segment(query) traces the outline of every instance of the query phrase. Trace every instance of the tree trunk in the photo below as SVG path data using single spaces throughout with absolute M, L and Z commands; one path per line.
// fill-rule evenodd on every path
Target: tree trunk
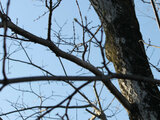
M 106 57 L 112 62 L 113 62 L 115 69 L 117 73 L 128 74 L 139 75 L 147 77 L 153 78 L 153 76 L 150 68 L 142 41 L 142 36 L 140 32 L 139 25 L 135 13 L 134 4 L 134 0 L 90 0 L 91 3 L 98 15 L 103 25 L 106 36 L 106 46 L 105 44 Z M 119 79 L 119 83 L 121 91 L 123 95 L 129 102 L 133 107 L 133 109 L 131 110 L 127 110 L 130 120 L 160 120 L 160 94 L 158 89 L 156 85 L 148 82 L 144 82 L 138 81 L 139 82 L 129 80 Z

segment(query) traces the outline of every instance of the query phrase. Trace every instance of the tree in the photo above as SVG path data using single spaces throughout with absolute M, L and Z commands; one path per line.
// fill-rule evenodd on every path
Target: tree
M 60 28 L 59 32 L 54 33 L 58 42 L 55 41 L 52 36 L 54 30 L 52 25 L 53 21 L 53 11 L 59 7 L 62 1 L 58 0 L 54 3 L 54 1 L 50 0 L 41 1 L 47 9 L 47 11 L 37 19 L 39 19 L 45 15 L 48 14 L 47 38 L 39 37 L 28 31 L 23 29 L 16 24 L 12 22 L 12 18 L 8 14 L 10 6 L 10 0 L 8 0 L 7 3 L 6 12 L 4 12 L 2 3 L 1 5 L 0 16 L 1 20 L 0 27 L 5 29 L 2 36 L 3 40 L 3 49 L 2 70 L 3 78 L 0 82 L 2 84 L 1 89 L 2 91 L 7 86 L 14 83 L 41 81 L 62 81 L 73 88 L 73 92 L 63 99 L 58 101 L 56 105 L 45 106 L 41 104 L 38 106 L 26 107 L 22 107 L 22 109 L 14 108 L 17 110 L 0 114 L 2 116 L 17 112 L 25 111 L 37 108 L 38 110 L 31 115 L 26 117 L 20 113 L 20 117 L 23 119 L 28 119 L 34 115 L 38 115 L 37 119 L 42 119 L 49 115 L 46 119 L 52 118 L 49 114 L 57 108 L 65 108 L 65 112 L 64 115 L 56 115 L 61 119 L 70 119 L 70 115 L 68 113 L 68 109 L 77 108 L 75 109 L 91 107 L 95 110 L 93 112 L 87 109 L 88 112 L 93 115 L 90 119 L 91 120 L 95 119 L 96 117 L 102 120 L 106 120 L 108 116 L 106 114 L 104 109 L 101 104 L 100 95 L 97 91 L 97 82 L 101 81 L 123 106 L 127 110 L 130 120 L 160 120 L 160 113 L 159 108 L 160 108 L 158 84 L 160 84 L 159 80 L 154 79 L 149 65 L 144 46 L 144 42 L 140 30 L 138 21 L 136 17 L 134 4 L 134 0 L 90 0 L 90 2 L 100 19 L 101 23 L 98 27 L 89 27 L 90 24 L 85 17 L 85 23 L 77 0 L 76 1 L 77 6 L 81 21 L 75 18 L 73 26 L 73 32 L 74 34 L 70 42 L 61 35 L 61 31 L 63 27 L 58 27 Z M 43 46 L 49 50 L 53 54 L 55 54 L 63 69 L 65 76 L 54 75 L 54 72 L 45 69 L 41 66 L 34 63 L 27 51 L 27 47 L 24 47 L 25 42 L 35 43 Z M 39 69 L 46 74 L 42 76 L 29 76 L 25 77 L 23 76 L 16 78 L 8 78 L 6 72 L 6 63 L 7 59 L 10 62 L 18 62 L 27 64 Z M 81 67 L 92 74 L 92 76 L 78 76 L 68 75 L 62 59 L 65 59 Z M 6 50 L 10 49 L 9 44 L 9 37 L 12 41 L 16 41 L 21 49 L 27 58 L 28 62 L 24 60 L 15 59 L 11 57 L 13 53 L 17 53 L 18 49 L 11 53 Z M 96 66 L 91 62 L 91 58 L 89 58 L 92 45 L 94 45 L 100 50 L 102 65 L 101 67 Z M 95 104 L 87 97 L 86 93 L 80 91 L 84 88 L 89 84 L 94 83 L 93 86 L 97 100 Z M 78 92 L 87 102 L 87 104 L 78 106 L 72 106 L 71 102 Z M 82 41 L 77 45 L 75 33 L 75 23 L 82 28 Z M 114 73 L 109 69 L 105 55 L 109 61 L 113 63 L 116 73 Z M 118 80 L 121 92 L 118 89 L 110 80 L 117 78 Z M 36 94 L 38 96 L 43 100 L 43 95 L 38 95 L 33 91 L 31 85 L 30 86 L 31 91 L 27 90 L 27 92 Z M 105 48 L 103 46 L 104 41 L 103 38 L 103 28 L 106 37 Z M 82 84 L 77 86 L 73 81 L 83 81 Z M 93 28 L 97 28 L 95 33 L 91 32 Z M 100 30 L 100 36 L 98 39 L 96 35 Z M 26 92 L 21 89 L 15 89 L 22 92 Z M 68 52 L 63 46 L 63 45 L 67 46 Z M 89 37 L 85 37 L 87 33 Z M 85 40 L 89 38 L 89 41 Z M 46 96 L 45 99 L 49 99 Z
M 151 72 L 145 51 L 143 44 L 139 26 L 135 13 L 134 6 L 134 1 L 128 0 L 123 0 L 115 1 L 117 0 L 108 1 L 98 0 L 100 1 L 95 0 L 91 0 L 92 4 L 100 18 L 103 25 L 106 36 L 106 45 L 105 47 L 106 51 L 106 55 L 109 60 L 113 62 L 115 68 L 117 73 L 125 74 L 129 74 L 145 76 L 151 78 L 153 78 L 152 72 Z M 134 81 L 132 81 L 124 79 L 119 79 L 119 83 L 123 96 L 128 100 L 132 107 L 133 108 L 128 108 L 128 106 L 126 106 L 127 111 L 128 109 L 130 119 L 132 120 L 151 119 L 149 120 L 155 119 L 159 119 L 160 117 L 160 113 L 158 110 L 160 106 L 159 105 L 159 100 L 160 96 L 159 91 L 156 85 L 148 82 Z

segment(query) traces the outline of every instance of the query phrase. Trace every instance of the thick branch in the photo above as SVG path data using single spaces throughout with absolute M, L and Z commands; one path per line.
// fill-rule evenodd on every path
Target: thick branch
M 110 79 L 114 79 L 115 78 L 120 79 L 124 79 L 129 80 L 127 79 L 134 81 L 143 81 L 158 84 L 156 85 L 160 85 L 160 80 L 156 79 L 154 79 L 142 76 L 136 75 L 132 75 L 120 74 L 114 73 L 116 74 L 104 75 L 103 77 L 95 76 L 38 76 L 28 77 L 24 77 L 14 78 L 8 79 L 8 84 L 21 83 L 25 82 L 29 82 L 46 81 L 73 81 L 77 82 L 82 81 L 110 81 Z M 4 81 L 2 80 L 0 80 L 0 84 L 3 84 Z
M 27 31 L 19 27 L 10 21 L 7 22 L 7 27 L 8 27 L 13 31 L 18 34 L 28 39 L 29 39 L 29 41 L 40 44 L 41 45 L 45 46 L 49 48 L 50 48 L 50 50 L 54 52 L 56 55 L 66 59 L 84 68 L 85 68 L 93 73 L 97 76 L 103 76 L 103 73 L 100 71 L 95 67 L 89 63 L 78 58 L 59 49 L 52 41 L 49 41 L 42 38 L 38 37 Z M 129 103 L 111 82 L 111 81 L 107 80 L 109 81 L 102 81 L 105 85 L 110 91 L 120 102 L 128 111 L 129 109 L 130 111 L 131 107 Z M 3 27 L 3 25 L 4 24 L 0 23 L 0 27 Z

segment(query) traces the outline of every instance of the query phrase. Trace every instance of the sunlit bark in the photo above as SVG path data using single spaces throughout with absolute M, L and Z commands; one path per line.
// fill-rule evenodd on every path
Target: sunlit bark
M 107 59 L 113 62 L 115 69 L 117 73 L 128 74 L 139 75 L 148 77 L 153 78 L 152 72 L 151 72 L 147 58 L 142 41 L 142 36 L 139 29 L 139 24 L 136 17 L 135 12 L 133 0 L 90 0 L 91 3 L 98 15 L 103 25 L 106 36 L 106 43 L 105 47 Z M 121 79 L 119 79 L 119 83 L 121 91 L 124 96 L 129 102 L 131 104 L 133 109 L 129 110 L 127 110 L 129 115 L 130 120 L 160 120 L 160 96 L 159 91 L 156 85 L 148 82 L 140 82 Z

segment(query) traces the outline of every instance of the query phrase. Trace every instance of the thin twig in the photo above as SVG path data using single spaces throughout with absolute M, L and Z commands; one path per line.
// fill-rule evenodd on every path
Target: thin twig
M 83 35 L 82 34 L 83 38 L 82 38 L 84 50 L 82 56 L 82 60 L 85 61 L 85 56 L 87 49 L 87 45 L 85 41 L 85 29 L 86 28 L 82 27 L 82 31 Z M 76 2 L 78 9 L 81 20 L 81 23 L 83 27 L 84 25 L 83 19 L 82 15 L 78 1 L 76 0 Z
M 139 40 L 139 43 L 141 41 L 145 44 L 152 47 L 159 48 L 160 48 L 160 46 L 153 45 L 149 43 L 150 44 L 147 43 L 143 40 Z
M 160 22 L 158 13 L 156 9 L 155 2 L 154 0 L 151 0 L 151 3 L 156 17 L 156 20 L 158 24 L 159 30 L 160 28 Z
M 97 92 L 96 85 L 96 80 L 94 83 L 93 89 L 94 88 L 95 95 L 97 99 L 99 107 L 102 113 L 102 110 L 103 112 L 102 107 L 100 101 L 99 96 Z
M 84 84 L 77 88 L 77 90 L 76 90 L 70 95 L 62 101 L 59 103 L 54 107 L 48 110 L 43 114 L 36 119 L 36 120 L 40 120 L 40 118 L 41 118 L 52 111 L 54 109 L 61 105 L 65 102 L 72 96 L 73 96 L 82 88 L 92 82 L 90 81 L 85 83 Z
M 50 0 L 49 4 L 50 4 L 49 8 L 47 9 L 49 9 L 49 13 L 48 24 L 48 33 L 47 40 L 51 40 L 51 32 L 52 18 L 52 11 L 53 13 L 52 6 L 52 0 Z

